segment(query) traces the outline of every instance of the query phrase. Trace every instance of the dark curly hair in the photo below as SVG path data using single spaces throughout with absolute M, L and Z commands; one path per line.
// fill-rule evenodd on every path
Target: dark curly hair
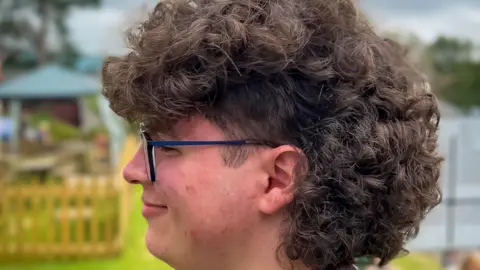
M 123 57 L 112 57 L 105 62 L 103 72 L 104 94 L 117 114 L 133 122 L 143 122 L 159 131 L 165 131 L 178 121 L 192 114 L 202 114 L 234 137 L 245 137 L 290 144 L 300 148 L 308 159 L 308 173 L 299 176 L 293 202 L 288 207 L 289 217 L 285 227 L 281 249 L 292 261 L 299 260 L 312 269 L 351 269 L 355 258 L 363 256 L 380 257 L 385 264 L 404 250 L 406 241 L 418 233 L 419 225 L 427 213 L 442 200 L 438 182 L 441 157 L 437 153 L 437 133 L 439 118 L 437 103 L 420 73 L 410 65 L 402 48 L 394 42 L 378 36 L 351 0 L 206 0 L 202 1 L 164 0 L 157 5 L 147 20 L 129 33 L 129 45 L 133 51 Z

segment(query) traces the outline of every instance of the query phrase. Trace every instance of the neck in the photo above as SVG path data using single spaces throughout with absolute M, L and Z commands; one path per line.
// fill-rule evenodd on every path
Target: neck
M 280 235 L 278 229 L 271 229 L 280 227 L 280 222 L 274 226 L 258 226 L 255 231 L 244 236 L 240 240 L 238 245 L 231 245 L 234 247 L 228 250 L 223 249 L 221 253 L 211 258 L 204 258 L 203 263 L 197 263 L 191 268 L 187 270 L 226 270 L 248 270 L 252 269 L 273 270 L 308 270 L 304 265 L 297 262 L 292 262 L 288 260 L 282 251 L 278 249 L 280 242 Z M 202 265 L 205 267 L 198 267 Z

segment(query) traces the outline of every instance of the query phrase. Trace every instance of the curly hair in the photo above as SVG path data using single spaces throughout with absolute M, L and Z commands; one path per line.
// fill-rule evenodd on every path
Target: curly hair
M 288 216 L 280 248 L 292 261 L 299 260 L 312 269 L 351 269 L 355 258 L 363 256 L 380 257 L 385 264 L 406 249 L 404 244 L 418 233 L 419 225 L 429 211 L 439 203 L 442 197 L 438 182 L 440 166 L 443 159 L 437 152 L 437 130 L 440 117 L 437 102 L 420 73 L 409 63 L 402 48 L 394 42 L 378 36 L 351 0 L 205 0 L 200 3 L 186 0 L 164 0 L 157 5 L 147 20 L 131 31 L 127 38 L 131 52 L 121 57 L 111 57 L 104 64 L 103 72 L 104 94 L 117 114 L 131 121 L 143 122 L 160 132 L 167 130 L 178 121 L 194 114 L 201 114 L 231 135 L 266 140 L 273 138 L 280 144 L 287 143 L 302 149 L 308 160 L 308 172 L 298 177 L 293 202 L 288 205 Z

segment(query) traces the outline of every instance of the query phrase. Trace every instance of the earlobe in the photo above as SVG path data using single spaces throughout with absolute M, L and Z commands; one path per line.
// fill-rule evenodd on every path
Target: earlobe
M 279 188 L 272 188 L 265 194 L 266 196 L 260 200 L 260 204 L 259 206 L 261 211 L 265 214 L 269 215 L 273 214 L 288 204 L 293 200 L 293 189 L 292 187 L 292 192 L 284 192 L 286 191 Z
M 273 214 L 283 208 L 293 200 L 294 195 L 295 179 L 298 175 L 298 169 L 302 164 L 303 156 L 297 148 L 288 145 L 284 145 L 277 148 L 273 149 L 271 160 L 271 170 L 269 170 L 269 182 L 268 187 L 265 191 L 259 203 L 260 203 L 259 207 L 262 212 L 269 215 Z

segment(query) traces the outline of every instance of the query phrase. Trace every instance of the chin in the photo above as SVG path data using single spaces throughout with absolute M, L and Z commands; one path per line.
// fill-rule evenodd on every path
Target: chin
M 170 242 L 166 241 L 166 237 L 149 226 L 146 233 L 145 241 L 147 250 L 154 256 L 159 259 L 164 261 L 168 260 L 169 247 L 169 243 Z
M 179 257 L 172 254 L 172 247 L 170 246 L 168 241 L 165 241 L 165 237 L 157 237 L 154 231 L 153 233 L 150 228 L 147 232 L 145 241 L 148 252 L 162 263 L 171 268 L 175 269 L 174 265 L 180 261 L 178 261 Z

